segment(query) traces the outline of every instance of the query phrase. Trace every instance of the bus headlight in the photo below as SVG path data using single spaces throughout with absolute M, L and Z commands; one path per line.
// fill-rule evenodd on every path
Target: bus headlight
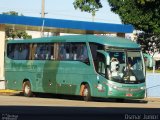
M 145 87 L 140 87 L 141 90 L 145 90 Z
M 108 86 L 117 90 L 119 88 L 115 85 L 107 83 L 106 85 L 108 85 Z
M 114 89 L 117 89 L 117 86 L 113 86 Z

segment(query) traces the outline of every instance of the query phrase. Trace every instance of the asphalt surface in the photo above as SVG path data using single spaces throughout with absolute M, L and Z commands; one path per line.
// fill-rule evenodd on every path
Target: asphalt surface
M 12 95 L 0 95 L 0 119 L 5 120 L 45 120 L 57 120 L 76 120 L 82 119 L 99 120 L 152 120 L 152 119 L 156 120 L 160 120 L 160 103 L 159 101 L 155 101 L 137 100 L 127 100 L 122 103 L 116 102 L 115 100 L 107 99 L 94 99 L 94 100 L 90 102 L 86 102 L 82 100 L 78 97 L 69 96 L 55 95 L 38 95 L 35 97 L 29 97 L 31 98 L 24 97 L 20 94 L 16 94 Z

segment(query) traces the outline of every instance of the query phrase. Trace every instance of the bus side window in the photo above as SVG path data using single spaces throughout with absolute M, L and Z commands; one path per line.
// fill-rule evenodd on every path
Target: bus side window
M 71 57 L 72 55 L 71 59 L 73 60 L 77 60 L 77 53 L 78 49 L 76 48 L 78 48 L 78 44 L 77 43 L 73 43 L 72 46 L 72 50 L 71 48 L 72 52 L 71 50 Z
M 57 51 L 59 51 L 58 54 L 58 60 L 67 60 L 71 61 L 73 60 L 84 61 L 88 61 L 88 53 L 86 44 L 82 43 L 73 43 L 69 42 L 71 43 L 59 43 L 58 46 Z
M 7 47 L 7 56 L 12 59 L 17 60 L 23 60 L 22 57 L 22 48 L 23 44 L 9 44 Z
M 69 61 L 76 60 L 76 54 L 75 56 L 76 52 L 76 44 L 74 43 L 67 43 L 66 46 L 66 60 L 71 60 Z
M 54 44 L 49 44 L 49 49 L 48 49 L 50 52 L 48 53 L 49 54 L 49 57 L 48 58 L 49 60 L 55 60 L 55 49 L 54 49 Z M 50 54 L 49 53 L 50 53 Z
M 29 54 L 29 49 L 28 44 L 23 44 L 22 43 L 21 48 L 20 52 L 21 50 L 20 55 L 19 59 L 22 60 L 28 60 Z
M 17 60 L 19 59 L 19 45 L 17 43 L 14 47 L 14 53 L 13 54 L 14 58 L 12 59 Z
M 34 57 L 37 61 L 39 59 L 40 51 L 40 45 L 38 44 L 36 44 L 34 45 L 35 49 L 35 53 Z
M 38 56 L 40 60 L 45 60 L 46 56 L 45 54 L 46 50 L 46 48 L 45 44 L 44 44 L 40 46 L 39 51 L 39 55 Z
M 65 60 L 66 58 L 66 51 L 65 44 L 63 43 L 59 43 L 59 53 L 58 57 L 59 55 L 58 59 L 61 60 Z
M 32 60 L 36 60 L 37 58 L 36 49 L 37 51 L 37 44 L 35 43 L 36 44 L 32 44 L 32 46 L 30 46 L 32 53 L 31 54 L 31 58 Z
M 77 60 L 83 61 L 88 59 L 88 55 L 87 46 L 84 44 L 80 43 L 78 46 L 77 51 Z
M 53 52 L 54 50 L 53 55 L 54 53 L 53 59 L 58 60 L 59 60 L 59 44 L 58 43 L 54 43 L 54 47 Z
M 46 45 L 44 44 L 42 44 L 39 49 L 40 49 L 39 54 L 39 56 L 38 56 L 40 60 L 45 60 L 46 58 L 46 53 L 47 49 L 46 51 Z
M 34 55 L 36 60 L 53 60 L 54 58 L 54 45 L 50 44 L 46 44 L 42 43 L 44 44 L 37 44 L 36 48 L 35 49 L 35 55 Z
M 76 54 L 77 56 L 77 44 L 75 43 L 71 43 L 67 42 L 69 43 L 60 43 L 59 46 L 59 60 L 69 60 L 69 61 L 73 60 L 77 60 L 76 56 L 77 58 Z
M 33 44 L 29 44 L 29 52 L 30 50 L 29 55 L 29 60 L 34 60 L 34 56 L 33 47 L 34 45 Z
M 7 57 L 11 59 L 15 58 L 14 57 L 14 44 L 8 44 L 7 47 Z

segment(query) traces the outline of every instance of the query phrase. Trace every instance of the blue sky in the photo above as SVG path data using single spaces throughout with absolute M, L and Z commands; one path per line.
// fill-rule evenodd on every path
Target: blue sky
M 88 21 L 92 21 L 92 18 L 91 14 L 84 12 L 79 11 L 81 10 L 75 10 L 73 4 L 72 4 L 74 0 L 45 0 L 45 11 L 49 14 L 46 14 L 46 18 L 66 19 L 73 20 Z M 23 15 L 27 16 L 40 17 L 41 7 L 41 0 L 0 0 L 0 14 L 3 12 L 12 11 L 16 11 L 23 14 Z M 96 14 L 94 21 L 96 22 L 113 23 L 121 23 L 119 16 L 110 11 L 110 8 L 108 4 L 107 0 L 101 0 L 103 5 L 103 8 L 99 10 Z

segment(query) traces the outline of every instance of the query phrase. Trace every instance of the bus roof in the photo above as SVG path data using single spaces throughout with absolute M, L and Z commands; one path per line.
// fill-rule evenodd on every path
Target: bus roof
M 46 43 L 57 42 L 92 42 L 101 44 L 113 47 L 126 48 L 139 49 L 141 48 L 140 45 L 128 39 L 123 38 L 119 37 L 99 36 L 101 35 L 66 35 L 64 36 L 57 36 L 47 37 L 31 39 L 21 40 L 8 40 L 7 43 L 41 43 L 48 42 Z

